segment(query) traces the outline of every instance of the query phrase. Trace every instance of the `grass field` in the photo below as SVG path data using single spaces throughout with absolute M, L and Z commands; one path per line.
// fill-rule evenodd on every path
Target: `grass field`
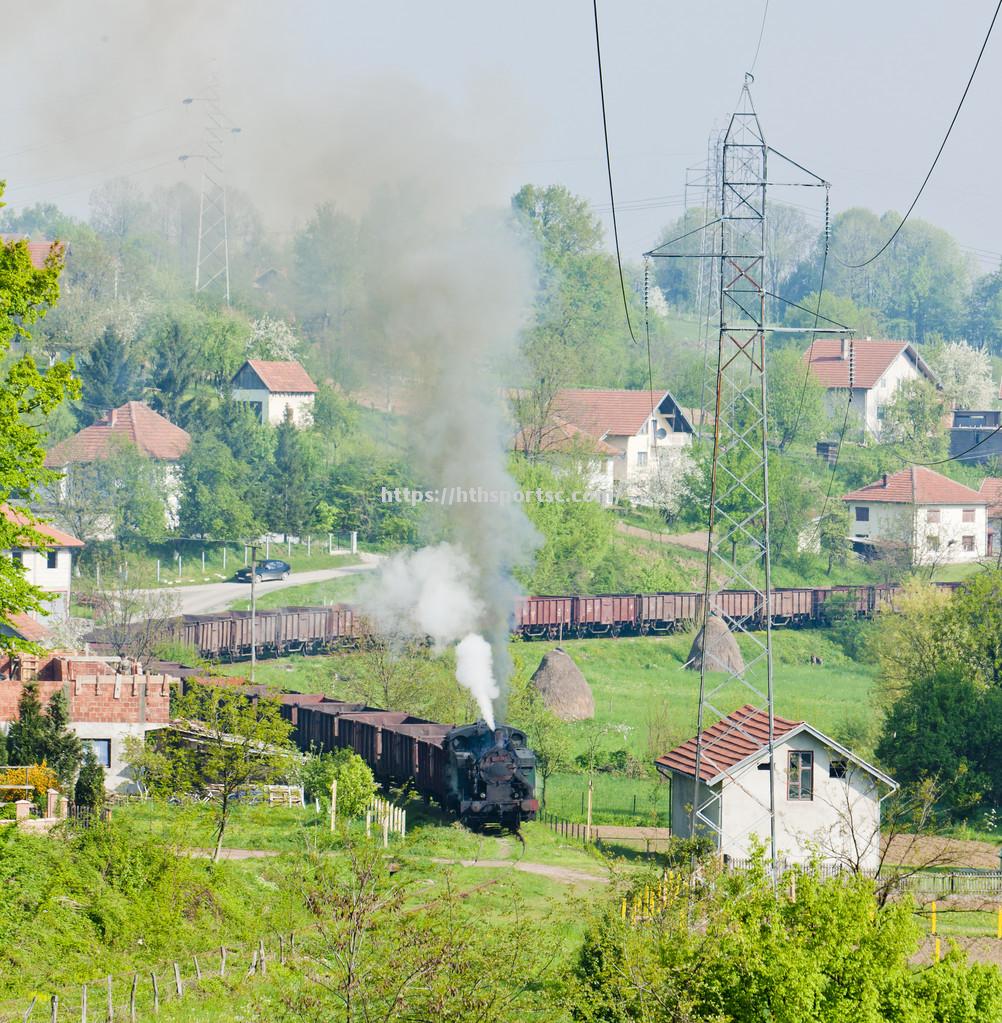
M 287 606 L 306 606 L 321 605 L 349 601 L 354 597 L 363 577 L 358 574 L 335 579 L 290 587 L 258 595 L 257 606 L 263 609 L 275 608 Z M 348 554 L 332 559 L 329 567 L 342 567 L 360 563 L 359 557 Z M 250 608 L 250 599 L 235 602 L 231 607 L 235 610 L 246 610 Z

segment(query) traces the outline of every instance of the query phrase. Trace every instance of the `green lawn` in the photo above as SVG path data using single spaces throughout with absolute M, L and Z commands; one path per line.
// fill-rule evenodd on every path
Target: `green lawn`
M 257 600 L 257 607 L 263 609 L 291 606 L 312 606 L 352 601 L 363 578 L 361 575 L 352 575 L 325 581 L 301 585 L 259 594 Z M 332 558 L 330 567 L 341 567 L 360 563 L 358 556 L 342 555 L 340 560 Z M 233 603 L 232 610 L 246 610 L 250 608 L 250 598 Z

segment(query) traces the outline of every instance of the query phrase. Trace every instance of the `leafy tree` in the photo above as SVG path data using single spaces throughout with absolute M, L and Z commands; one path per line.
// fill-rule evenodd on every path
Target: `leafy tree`
M 89 425 L 99 419 L 104 413 L 138 397 L 141 393 L 140 369 L 132 349 L 119 334 L 114 325 L 108 325 L 98 340 L 79 364 L 78 373 L 82 386 L 82 396 L 78 412 L 78 416 L 83 425 Z
M 172 320 L 155 336 L 154 359 L 149 372 L 148 402 L 155 411 L 183 428 L 191 427 L 204 412 L 209 399 L 202 384 L 203 378 L 200 369 L 201 358 L 194 339 L 184 324 L 178 320 Z
M 41 371 L 30 354 L 6 358 L 0 371 L 0 503 L 6 503 L 15 495 L 29 501 L 39 486 L 53 483 L 57 474 L 44 468 L 43 430 L 38 423 L 53 412 L 67 396 L 76 397 L 80 390 L 71 378 L 72 364 L 60 361 Z M 58 299 L 58 278 L 63 258 L 58 248 L 48 258 L 44 269 L 35 269 L 25 242 L 0 243 L 0 356 L 8 354 L 13 337 L 30 337 L 30 328 Z M 22 567 L 9 557 L 0 557 L 0 617 L 7 619 L 10 615 L 40 609 L 44 591 L 28 582 Z M 35 530 L 0 517 L 0 550 L 10 550 L 45 542 Z M 0 649 L 24 647 L 23 641 L 0 635 Z M 4 187 L 0 182 L 0 198 Z
M 943 395 L 926 379 L 907 380 L 899 386 L 885 409 L 882 436 L 901 447 L 910 458 L 919 461 L 928 461 L 945 455 L 945 434 L 943 420 L 946 408 Z
M 301 778 L 308 798 L 318 800 L 324 811 L 329 813 L 330 809 L 332 783 L 337 780 L 337 813 L 339 817 L 354 818 L 362 816 L 371 803 L 377 787 L 371 771 L 365 761 L 352 750 L 346 748 L 328 753 L 308 754 L 301 770 Z
M 815 327 L 815 310 L 825 319 L 819 319 L 818 327 L 832 326 L 827 320 L 852 328 L 856 337 L 879 337 L 883 332 L 879 311 L 871 308 L 860 306 L 849 297 L 834 293 L 826 288 L 823 293 L 819 307 L 817 291 L 809 292 L 797 300 L 800 307 L 785 306 L 784 322 L 790 326 Z M 805 333 L 803 337 L 804 343 L 808 344 L 814 339 L 814 335 Z
M 825 405 L 826 391 L 813 372 L 809 372 L 804 359 L 798 351 L 788 348 L 771 355 L 768 364 L 768 424 L 770 441 L 782 452 L 796 439 L 811 443 L 826 433 L 830 423 L 830 417 Z
M 415 508 L 402 501 L 383 499 L 383 491 L 389 493 L 416 486 L 407 469 L 401 462 L 363 451 L 351 453 L 336 465 L 321 487 L 320 497 L 331 512 L 337 530 L 356 530 L 362 540 L 390 545 L 397 545 L 414 541 L 417 536 L 417 513 Z
M 300 358 L 298 341 L 290 325 L 284 320 L 265 315 L 253 321 L 251 325 L 251 334 L 247 341 L 247 357 L 277 361 L 296 361 Z
M 45 758 L 48 727 L 39 697 L 38 685 L 32 682 L 25 684 L 18 701 L 18 717 L 9 727 L 6 740 L 7 746 L 8 762 L 20 766 L 26 766 L 42 762 Z
M 518 219 L 536 238 L 548 253 L 557 260 L 567 257 L 586 255 L 595 252 L 602 243 L 603 235 L 601 225 L 586 199 L 574 195 L 564 186 L 541 187 L 525 184 L 512 199 L 512 207 Z
M 144 797 L 163 799 L 191 792 L 194 785 L 195 771 L 193 750 L 182 742 L 177 733 L 169 729 L 163 729 L 149 734 L 147 738 L 140 736 L 127 736 L 124 742 L 125 758 L 129 764 L 131 776 Z
M 972 1023 L 1002 1012 L 1002 977 L 997 970 L 965 963 L 962 953 L 952 952 L 934 969 L 916 970 L 910 965 L 921 935 L 907 900 L 890 900 L 878 906 L 873 882 L 861 876 L 822 879 L 813 871 L 794 872 L 796 899 L 777 894 L 760 858 L 752 870 L 713 875 L 713 883 L 695 887 L 686 879 L 667 885 L 659 912 L 642 927 L 620 921 L 618 904 L 587 931 L 571 981 L 569 996 L 574 1019 L 598 1023 L 717 1023 L 768 1019 L 772 1023 L 823 1023 L 951 1020 L 957 1023 Z
M 971 409 L 987 409 L 992 407 L 996 396 L 996 388 L 993 381 L 991 359 L 987 351 L 974 348 L 965 341 L 931 344 L 925 354 L 929 365 L 938 376 L 943 388 L 942 392 L 948 406 Z
M 960 655 L 968 675 L 984 685 L 1002 689 L 1002 570 L 994 567 L 980 572 L 965 583 L 953 596 L 949 605 L 949 619 L 958 640 Z
M 818 523 L 818 541 L 820 552 L 827 557 L 827 567 L 826 574 L 830 575 L 834 565 L 845 566 L 852 549 L 849 537 L 851 527 L 847 508 L 841 501 L 829 502 L 829 507 Z
M 285 418 L 276 431 L 276 443 L 274 459 L 274 470 L 271 476 L 271 500 L 269 504 L 268 523 L 275 531 L 300 535 L 309 523 L 315 506 L 315 493 L 313 485 L 314 468 L 308 447 L 302 433 L 294 423 L 291 410 L 287 410 Z
M 88 745 L 83 755 L 83 763 L 74 788 L 74 802 L 79 806 L 87 807 L 93 810 L 98 810 L 103 806 L 105 799 L 105 774 L 104 769 L 98 761 L 92 746 Z
M 214 804 L 215 828 L 214 861 L 218 860 L 236 796 L 248 786 L 272 782 L 290 771 L 292 749 L 289 739 L 291 724 L 282 718 L 278 701 L 267 697 L 256 698 L 232 689 L 203 684 L 194 686 L 176 701 L 175 716 L 190 723 L 199 735 L 198 751 L 195 758 L 195 778 L 200 784 L 219 786 L 218 800 Z
M 979 278 L 974 284 L 969 300 L 966 328 L 966 337 L 980 349 L 987 349 L 996 354 L 1002 351 L 1002 268 Z
M 356 409 L 339 391 L 327 384 L 322 384 L 317 393 L 314 404 L 313 419 L 316 429 L 332 447 L 338 447 L 355 428 L 357 420 Z
M 70 729 L 70 716 L 68 698 L 62 690 L 57 690 L 51 697 L 47 707 L 45 720 L 44 756 L 46 762 L 56 773 L 63 786 L 68 786 L 79 769 L 84 753 L 81 739 Z
M 248 468 L 234 457 L 231 451 L 216 435 L 209 433 L 194 436 L 191 448 L 182 460 L 183 484 L 179 518 L 182 532 L 187 535 L 197 535 L 220 539 L 234 539 L 256 533 L 258 523 L 255 517 Z
M 509 700 L 509 721 L 526 732 L 530 747 L 534 750 L 536 759 L 536 776 L 539 783 L 541 804 L 545 807 L 547 781 L 553 775 L 570 765 L 572 749 L 567 726 L 547 707 L 540 693 L 532 684 L 524 671 L 519 671 L 513 680 Z

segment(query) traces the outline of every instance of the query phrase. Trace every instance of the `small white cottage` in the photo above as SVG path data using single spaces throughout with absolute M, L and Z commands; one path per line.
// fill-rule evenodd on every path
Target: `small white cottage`
M 232 379 L 232 400 L 249 404 L 255 411 L 263 424 L 280 425 L 288 415 L 296 426 L 305 427 L 312 425 L 315 398 L 318 388 L 302 365 L 295 361 L 269 361 L 252 359 L 245 362 Z
M 805 722 L 774 717 L 776 834 L 778 856 L 790 862 L 805 862 L 818 858 L 824 863 L 852 869 L 876 870 L 880 862 L 880 800 L 898 787 L 893 779 Z M 768 717 L 765 712 L 746 705 L 704 730 L 697 807 L 720 827 L 719 851 L 724 855 L 740 861 L 749 857 L 756 842 L 769 844 L 769 806 Z M 693 738 L 655 760 L 656 769 L 671 781 L 670 823 L 672 836 L 690 837 L 690 811 L 694 801 L 697 738 Z M 697 825 L 697 833 L 711 830 Z

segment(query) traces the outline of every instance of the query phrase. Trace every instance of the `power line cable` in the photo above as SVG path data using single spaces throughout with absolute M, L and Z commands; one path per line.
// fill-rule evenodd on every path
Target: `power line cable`
M 621 256 L 611 162 L 601 52 L 598 10 L 598 0 L 593 0 L 593 8 L 598 76 L 600 92 L 605 158 L 608 180 L 616 258 L 621 288 L 625 316 L 630 336 L 634 344 L 640 345 L 635 334 L 630 315 Z
M 766 0 L 764 7 L 761 25 L 757 43 L 753 59 L 750 66 L 749 71 L 753 73 L 757 62 L 763 39 L 769 8 L 769 0 Z
M 865 267 L 881 256 L 893 242 L 911 215 L 932 175 L 943 152 L 969 92 L 1002 7 L 1002 0 L 999 0 L 987 32 L 983 41 L 973 68 L 945 135 L 938 149 L 930 167 L 918 191 L 904 216 L 891 235 L 878 251 L 861 263 L 855 264 L 844 261 L 836 255 L 837 261 L 847 268 L 856 269 Z

